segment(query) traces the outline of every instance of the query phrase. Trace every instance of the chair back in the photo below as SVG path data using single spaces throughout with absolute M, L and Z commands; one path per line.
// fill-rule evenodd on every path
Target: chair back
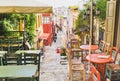
M 110 49 L 110 43 L 106 42 L 105 41 L 105 45 L 103 51 L 105 54 L 108 54 Z
M 82 53 L 82 49 L 78 48 L 71 48 L 71 54 L 72 58 L 77 57 L 77 59 L 83 55 L 81 55 Z
M 0 39 L 0 50 L 3 50 L 2 43 L 2 39 Z
M 18 50 L 19 50 L 19 48 L 18 39 L 16 38 L 11 38 L 10 41 L 10 45 L 9 43 L 10 47 L 10 52 L 12 53 Z
M 70 47 L 73 48 L 79 48 L 80 45 L 80 41 L 77 39 L 71 39 L 70 42 Z
M 39 54 L 31 53 L 24 53 L 24 65 L 29 64 L 36 64 L 34 65 L 39 64 Z
M 10 52 L 10 40 L 6 38 L 2 40 L 2 44 L 3 50 Z
M 6 65 L 21 65 L 22 63 L 22 54 L 9 53 L 6 53 L 3 58 L 3 64 Z
M 101 81 L 100 74 L 98 70 L 97 70 L 93 64 L 91 64 L 91 72 L 92 70 L 90 77 L 89 76 L 88 81 Z
M 118 55 L 118 48 L 113 46 L 113 47 L 110 48 L 110 54 L 112 57 L 112 63 L 116 64 L 115 63 Z
M 40 69 L 39 71 L 40 65 L 40 58 L 41 52 L 40 54 L 32 53 L 24 53 L 24 65 L 26 65 L 30 64 L 31 65 L 32 64 L 33 66 L 33 64 L 38 66 L 38 68 L 35 74 L 35 76 L 37 80 L 35 81 L 39 81 Z
M 99 48 L 101 52 L 102 50 L 102 53 L 105 47 L 105 41 L 101 40 L 99 43 Z

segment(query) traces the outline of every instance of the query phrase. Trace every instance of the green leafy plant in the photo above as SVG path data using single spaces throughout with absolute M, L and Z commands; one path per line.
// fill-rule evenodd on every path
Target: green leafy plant
M 0 14 L 0 19 L 1 17 L 0 22 L 0 30 L 1 28 L 0 36 L 18 36 L 18 33 L 11 33 L 11 31 L 15 31 L 18 32 L 16 31 L 20 32 L 19 31 L 20 20 L 24 20 L 25 22 L 25 32 L 28 34 L 22 33 L 25 35 L 26 39 L 24 40 L 29 40 L 29 41 L 32 45 L 34 37 L 35 23 L 35 14 Z
M 61 49 L 61 51 L 60 55 L 62 56 L 66 56 L 66 50 L 63 46 Z

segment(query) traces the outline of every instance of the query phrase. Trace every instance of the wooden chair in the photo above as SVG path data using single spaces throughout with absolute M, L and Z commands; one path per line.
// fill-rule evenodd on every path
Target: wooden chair
M 17 41 L 19 50 L 24 50 L 23 41 L 23 39 L 18 39 Z
M 103 50 L 102 53 L 107 54 L 109 53 L 110 49 L 110 43 L 106 42 Z
M 40 62 L 40 56 L 39 55 L 41 54 L 29 53 L 24 53 L 24 65 L 31 64 L 33 64 L 38 65 L 38 69 L 35 74 L 34 77 L 35 77 L 35 81 L 39 81 L 39 76 L 40 72 L 39 74 Z
M 39 64 L 39 54 L 29 53 L 24 53 L 24 65 L 29 64 L 36 64 L 34 65 Z
M 80 45 L 80 41 L 77 39 L 71 39 L 70 42 L 70 47 L 73 48 L 79 48 Z
M 0 50 L 3 50 L 2 43 L 2 39 L 0 39 Z
M 85 81 L 85 74 L 84 65 L 82 63 L 78 65 L 76 65 L 72 64 L 72 62 L 71 58 L 69 54 L 69 52 L 65 53 L 67 54 L 69 66 L 69 80 L 71 81 L 75 81 L 73 80 L 78 81 Z
M 78 48 L 71 48 L 71 54 L 72 58 L 75 58 L 80 59 L 82 55 L 81 56 L 82 52 L 82 49 Z
M 17 38 L 13 38 L 13 40 L 11 37 L 10 42 L 10 52 L 12 53 L 18 50 L 19 50 L 19 46 L 18 39 Z
M 98 45 L 99 49 L 95 51 L 98 53 L 100 53 L 104 51 L 105 45 L 105 41 L 101 40 L 100 41 Z
M 87 81 L 101 81 L 100 73 L 98 71 L 92 63 L 91 66 L 91 73 Z
M 2 40 L 2 44 L 3 50 L 8 51 L 9 54 L 10 50 L 10 40 L 6 38 Z
M 112 57 L 112 61 L 109 63 L 114 63 L 115 65 L 118 54 L 118 48 L 113 46 L 114 47 L 111 47 L 109 52 L 111 53 L 109 53 Z
M 110 43 L 104 42 L 106 41 L 101 40 L 99 43 L 98 48 L 99 46 L 99 49 L 95 51 L 98 53 L 103 53 L 107 54 L 109 51 L 110 47 Z
M 81 63 L 81 59 L 75 59 L 73 58 L 73 54 L 71 54 L 72 52 L 71 53 L 72 49 L 70 48 L 68 49 L 66 49 L 67 57 L 69 56 L 71 61 L 73 65 L 80 65 Z M 78 51 L 80 51 L 79 49 Z
M 22 59 L 22 55 L 21 54 L 17 54 L 11 53 L 10 54 L 8 53 L 4 55 L 3 60 L 4 63 L 2 64 L 7 65 L 21 65 L 22 64 L 21 61 L 22 63 L 21 57 Z
M 116 64 L 107 64 L 106 70 L 105 74 L 106 72 L 105 77 L 110 79 L 110 81 L 120 81 L 120 65 Z
M 111 81 L 114 80 L 120 80 L 119 75 L 120 77 L 120 65 L 116 64 L 116 60 L 118 55 L 118 48 L 116 47 L 111 47 L 110 49 L 110 53 L 109 53 L 111 56 L 112 57 L 112 61 L 108 63 L 110 64 L 107 64 L 106 71 L 106 72 L 105 76 L 109 78 Z

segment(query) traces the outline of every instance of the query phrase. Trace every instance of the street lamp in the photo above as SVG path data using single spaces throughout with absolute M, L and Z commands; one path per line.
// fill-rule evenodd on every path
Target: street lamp
M 94 30 L 94 16 L 98 16 L 100 13 L 100 9 L 98 7 L 97 9 L 95 8 L 96 6 L 94 2 L 92 5 L 92 37 L 91 44 L 94 44 L 95 43 Z M 86 19 L 88 17 L 86 16 L 90 16 L 91 12 L 91 9 L 88 7 L 85 12 L 83 18 Z

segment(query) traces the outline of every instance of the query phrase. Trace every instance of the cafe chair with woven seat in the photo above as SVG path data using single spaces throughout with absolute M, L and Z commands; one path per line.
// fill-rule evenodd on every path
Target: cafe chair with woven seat
M 102 40 L 101 40 L 98 46 L 99 46 L 99 49 L 95 51 L 97 51 L 97 53 L 101 53 L 108 54 L 110 49 L 110 43 L 106 42 Z
M 111 55 L 112 59 L 112 61 L 107 64 L 106 69 L 106 70 L 105 74 L 106 72 L 105 76 L 109 78 L 111 81 L 114 80 L 118 80 L 119 79 L 120 81 L 119 75 L 120 77 L 120 65 L 116 64 L 116 60 L 118 55 L 118 48 L 116 47 L 111 47 L 110 49 L 110 53 L 109 54 Z
M 100 39 L 98 46 L 98 50 L 94 51 L 97 53 L 100 53 L 104 51 L 105 45 L 105 41 L 101 40 Z
M 80 41 L 77 39 L 71 39 L 70 42 L 70 47 L 73 48 L 79 48 L 80 45 Z
M 111 47 L 110 44 L 111 43 L 105 42 L 105 45 L 103 50 L 102 53 L 107 54 L 109 53 Z
M 100 73 L 99 72 L 92 63 L 91 65 L 91 72 L 90 76 L 89 76 L 87 81 L 101 81 Z
M 109 79 L 111 80 L 109 81 L 120 81 L 120 65 L 118 64 L 107 64 L 106 68 L 105 77 Z
M 76 59 L 80 59 L 82 55 L 81 56 L 82 52 L 82 49 L 78 48 L 71 48 L 71 55 L 73 59 L 76 58 Z
M 73 54 L 70 53 L 72 53 L 71 50 L 72 52 L 71 48 L 67 49 L 66 48 L 67 55 L 68 53 L 67 58 L 69 56 L 71 61 L 73 65 L 80 65 L 81 63 L 81 59 L 75 59 L 73 58 Z
M 85 72 L 84 65 L 82 63 L 78 65 L 76 65 L 72 64 L 72 62 L 71 58 L 68 51 L 67 53 L 66 53 L 66 54 L 68 58 L 69 68 L 69 81 L 85 81 Z
M 114 63 L 115 65 L 118 54 L 118 48 L 113 46 L 112 48 L 111 46 L 109 53 L 108 54 L 112 57 L 112 61 L 109 63 Z

